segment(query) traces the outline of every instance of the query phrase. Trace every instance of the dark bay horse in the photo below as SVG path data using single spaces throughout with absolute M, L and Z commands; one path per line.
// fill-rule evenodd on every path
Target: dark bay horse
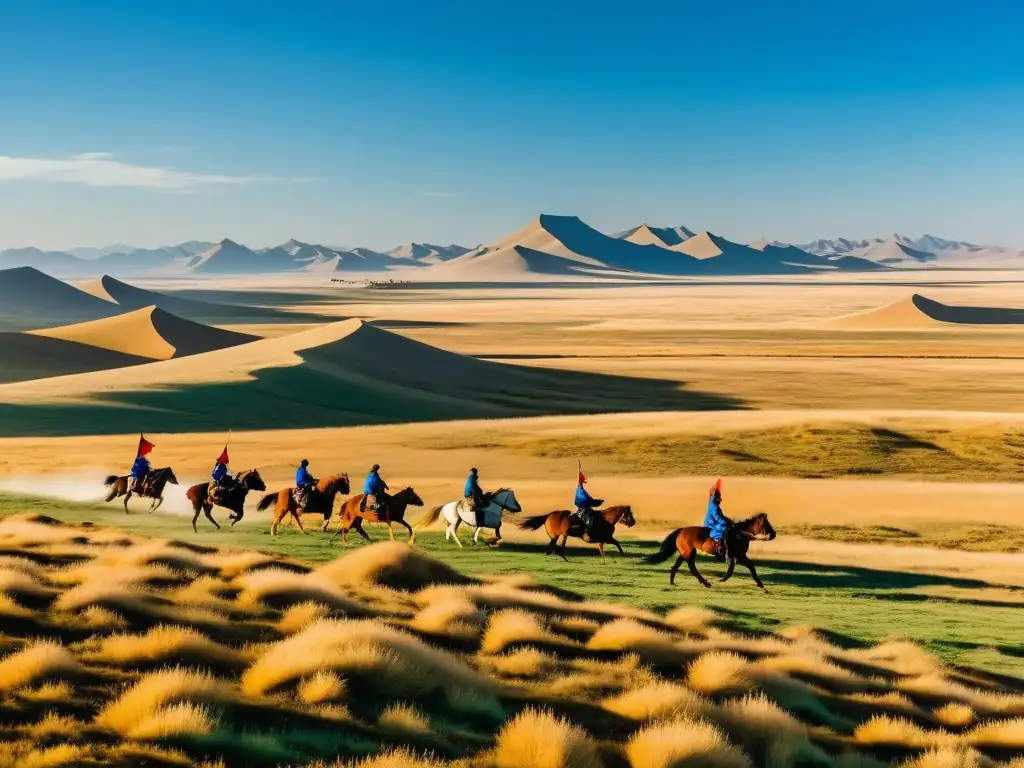
M 229 516 L 232 526 L 244 517 L 244 503 L 249 491 L 265 491 L 267 487 L 256 469 L 235 473 L 233 486 L 229 489 L 221 492 L 218 498 L 211 497 L 210 491 L 211 481 L 192 486 L 186 492 L 186 496 L 192 504 L 194 515 L 192 523 L 194 531 L 198 531 L 196 524 L 201 510 L 205 514 L 206 518 L 220 530 L 220 526 L 211 515 L 214 506 L 224 507 L 233 513 Z
M 670 571 L 670 584 L 674 584 L 675 577 L 683 562 L 687 563 L 690 572 L 702 585 L 708 588 L 712 586 L 698 571 L 695 565 L 696 553 L 700 551 L 712 555 L 717 555 L 717 546 L 706 527 L 692 526 L 677 529 L 668 535 L 662 543 L 659 551 L 644 558 L 644 562 L 652 564 L 664 562 L 677 552 L 677 559 Z M 753 564 L 747 556 L 751 540 L 761 538 L 772 540 L 777 536 L 768 519 L 767 514 L 762 512 L 733 525 L 726 534 L 729 556 L 727 572 L 720 580 L 724 582 L 731 577 L 737 563 L 747 567 L 758 587 L 765 590 Z
M 525 530 L 538 530 L 543 527 L 550 538 L 545 554 L 556 552 L 566 561 L 565 553 L 568 536 L 583 538 L 584 533 L 582 523 L 570 510 L 558 510 L 544 515 L 532 516 L 521 521 L 518 525 Z M 605 559 L 604 544 L 614 544 L 620 553 L 624 554 L 621 546 L 614 536 L 615 526 L 620 522 L 629 527 L 634 527 L 635 521 L 630 505 L 621 505 L 594 511 L 594 518 L 590 534 L 589 541 L 596 544 L 603 563 Z M 560 536 L 562 540 L 560 547 L 557 543 Z
M 259 511 L 264 511 L 275 505 L 274 517 L 270 531 L 270 535 L 276 535 L 277 527 L 286 515 L 290 514 L 301 532 L 306 533 L 301 521 L 301 513 L 321 514 L 325 518 L 322 530 L 326 531 L 333 512 L 334 501 L 338 494 L 348 494 L 350 490 L 348 474 L 336 474 L 319 480 L 315 488 L 311 489 L 301 510 L 295 500 L 293 488 L 287 488 L 265 495 L 256 506 Z
M 104 480 L 104 485 L 110 487 L 110 491 L 104 501 L 109 502 L 123 495 L 125 513 L 128 514 L 128 502 L 134 493 L 143 497 L 152 499 L 149 512 L 155 511 L 163 503 L 163 493 L 165 486 L 168 482 L 175 485 L 179 482 L 170 467 L 165 467 L 152 470 L 148 477 L 144 480 L 141 493 L 136 493 L 131 487 L 129 476 L 110 475 Z
M 408 487 L 388 497 L 385 510 L 377 511 L 368 509 L 360 511 L 363 494 L 351 497 L 342 504 L 339 512 L 340 526 L 331 539 L 342 533 L 343 543 L 348 544 L 348 531 L 353 528 L 366 540 L 371 540 L 362 527 L 363 520 L 387 524 L 390 539 L 394 540 L 393 523 L 398 523 L 407 528 L 410 534 L 409 545 L 415 544 L 415 533 L 410 525 L 403 519 L 408 506 L 423 506 L 424 502 L 416 493 L 413 488 Z

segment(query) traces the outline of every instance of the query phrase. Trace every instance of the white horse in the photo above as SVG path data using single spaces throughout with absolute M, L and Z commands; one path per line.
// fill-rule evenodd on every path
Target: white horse
M 521 512 L 521 508 L 512 490 L 503 488 L 488 496 L 489 501 L 484 510 L 483 526 L 477 526 L 477 515 L 466 500 L 459 500 L 435 507 L 416 524 L 417 528 L 427 527 L 443 516 L 448 525 L 445 532 L 447 541 L 453 539 L 461 549 L 462 544 L 456 532 L 460 524 L 464 522 L 474 527 L 473 543 L 477 545 L 480 531 L 484 528 L 494 529 L 496 536 L 494 543 L 495 547 L 500 542 L 502 517 L 504 511 L 515 513 Z

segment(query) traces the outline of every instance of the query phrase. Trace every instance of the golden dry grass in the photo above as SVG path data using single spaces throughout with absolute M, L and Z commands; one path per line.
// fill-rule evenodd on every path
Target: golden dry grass
M 589 767 L 598 765 L 799 768 L 1010 767 L 1009 756 L 1024 751 L 1024 697 L 1012 687 L 965 667 L 949 668 L 911 644 L 896 642 L 847 651 L 828 643 L 828 634 L 806 626 L 756 638 L 732 633 L 708 610 L 682 606 L 665 615 L 607 604 L 575 602 L 536 586 L 522 576 L 439 585 L 419 560 L 400 574 L 427 573 L 426 582 L 403 588 L 341 578 L 347 557 L 341 557 L 325 572 L 288 561 L 186 551 L 180 572 L 161 560 L 178 548 L 91 527 L 84 535 L 98 544 L 73 543 L 64 526 L 21 520 L 15 529 L 38 553 L 74 546 L 88 561 L 68 566 L 7 558 L 1 567 L 9 585 L 53 589 L 53 606 L 0 610 L 0 691 L 13 725 L 0 725 L 0 765 L 111 765 L 155 763 L 183 768 L 213 768 L 226 748 L 225 766 L 266 749 L 308 766 L 329 754 L 335 765 L 426 766 L 433 768 Z M 65 644 L 7 634 L 3 616 L 37 627 L 94 636 Z M 444 758 L 397 748 L 402 743 L 444 745 Z M 367 561 L 393 562 L 391 545 Z M 125 577 L 110 577 L 116 562 L 124 562 Z
M 681 768 L 703 766 L 707 768 L 750 768 L 751 762 L 743 752 L 730 745 L 719 731 L 708 723 L 685 719 L 681 719 L 645 727 L 635 734 L 626 745 L 625 752 L 631 768 Z
M 0 691 L 7 692 L 29 684 L 41 681 L 49 677 L 78 672 L 82 667 L 73 654 L 56 642 L 40 641 L 0 659 Z
M 504 725 L 498 735 L 494 755 L 494 764 L 499 768 L 601 768 L 602 764 L 593 740 L 586 732 L 566 719 L 557 717 L 551 711 L 528 708 Z

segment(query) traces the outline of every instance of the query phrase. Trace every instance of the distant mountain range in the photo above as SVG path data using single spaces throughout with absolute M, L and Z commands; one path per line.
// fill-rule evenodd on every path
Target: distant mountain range
M 826 271 L 860 271 L 885 268 L 944 267 L 975 267 L 1024 268 L 1024 250 L 974 244 L 927 235 L 916 238 L 895 234 L 885 239 L 821 239 L 796 246 L 763 238 L 750 244 L 737 243 L 710 232 L 698 232 L 684 226 L 658 227 L 644 223 L 607 236 L 575 217 L 542 215 L 528 226 L 491 244 L 477 247 L 409 243 L 385 252 L 359 247 L 334 247 L 292 240 L 271 248 L 252 249 L 227 238 L 218 243 L 191 241 L 148 250 L 120 244 L 99 248 L 74 248 L 67 251 L 46 251 L 31 247 L 0 251 L 0 269 L 30 266 L 60 277 L 164 275 L 238 275 L 272 273 L 343 273 L 414 272 L 426 279 L 482 278 L 496 274 L 583 275 L 594 274 L 696 275 L 707 274 L 790 274 Z

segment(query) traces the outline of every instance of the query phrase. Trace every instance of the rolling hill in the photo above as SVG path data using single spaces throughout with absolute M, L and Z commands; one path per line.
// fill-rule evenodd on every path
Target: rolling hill
M 120 310 L 102 299 L 71 286 L 32 267 L 19 267 L 0 271 L 0 331 L 22 331 L 48 327 L 56 325 L 94 320 L 118 314 Z
M 614 237 L 627 240 L 638 245 L 656 245 L 660 247 L 671 247 L 679 244 L 690 238 L 694 237 L 696 233 L 681 225 L 676 227 L 653 227 L 645 223 L 615 234 Z
M 47 434 L 55 428 L 66 434 L 136 430 L 140 417 L 166 431 L 199 429 L 229 419 L 234 428 L 288 428 L 592 412 L 729 409 L 738 405 L 728 397 L 684 390 L 674 382 L 515 366 L 472 358 L 433 347 L 355 320 L 347 320 L 286 336 L 264 339 L 190 357 L 163 360 L 114 371 L 102 371 L 0 386 L 0 434 Z
M 918 294 L 909 297 L 881 307 L 835 318 L 829 321 L 829 325 L 856 330 L 888 330 L 931 329 L 943 327 L 990 325 L 1024 326 L 1024 309 L 992 307 L 978 307 L 947 305 Z
M 78 343 L 137 357 L 162 360 L 213 351 L 254 341 L 257 337 L 204 325 L 180 318 L 155 306 L 149 306 L 112 317 L 54 328 L 31 331 L 33 335 Z

